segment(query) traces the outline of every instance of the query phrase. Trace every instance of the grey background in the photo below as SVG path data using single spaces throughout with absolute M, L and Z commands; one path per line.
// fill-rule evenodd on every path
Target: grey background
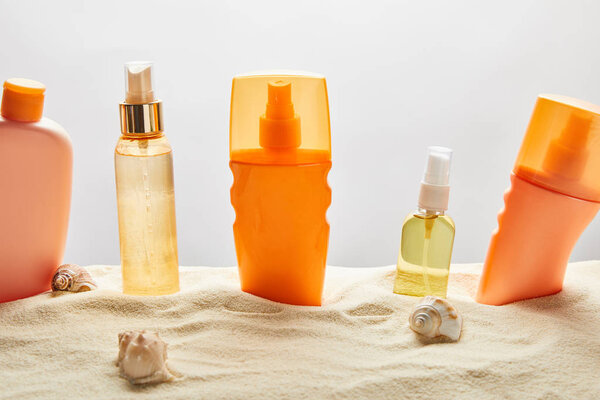
M 456 220 L 457 232 L 453 262 L 482 262 L 513 164 L 537 94 L 558 93 L 600 103 L 600 3 L 591 1 L 366 1 L 216 1 L 212 2 L 156 1 L 0 1 L 0 79 L 18 76 L 39 80 L 48 85 L 45 114 L 65 126 L 73 139 L 75 155 L 71 221 L 65 261 L 83 264 L 119 264 L 119 257 L 113 161 L 113 150 L 119 135 L 118 104 L 123 98 L 123 62 L 148 58 L 156 62 L 158 93 L 165 105 L 166 132 L 174 148 L 180 263 L 184 265 L 235 265 L 235 254 L 231 226 L 235 217 L 228 198 L 232 177 L 228 165 L 228 119 L 231 78 L 236 73 L 272 68 L 299 69 L 323 73 L 328 79 L 333 141 L 333 168 L 329 176 L 334 198 L 328 216 L 331 226 L 329 265 L 370 266 L 395 263 L 402 220 L 415 207 L 428 144 L 445 145 L 455 149 L 449 214 Z M 573 252 L 574 260 L 599 259 L 600 219 L 593 221 Z

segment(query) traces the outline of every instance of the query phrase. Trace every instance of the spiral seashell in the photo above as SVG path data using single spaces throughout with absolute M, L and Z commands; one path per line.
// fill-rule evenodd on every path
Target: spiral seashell
M 98 287 L 86 269 L 74 264 L 66 264 L 59 266 L 53 277 L 51 285 L 53 291 L 60 291 L 81 292 L 93 290 Z
M 175 377 L 171 370 L 167 366 L 167 345 L 156 333 L 143 330 L 141 331 L 127 331 L 119 334 L 119 353 L 117 361 L 121 377 L 128 379 L 131 384 L 144 384 L 159 383 L 173 380 Z
M 455 308 L 446 300 L 432 296 L 428 296 L 424 298 L 414 307 L 409 319 L 410 328 L 414 331 L 424 336 L 432 338 L 440 336 L 445 336 L 454 341 L 458 341 L 460 337 L 462 326 L 462 318 Z

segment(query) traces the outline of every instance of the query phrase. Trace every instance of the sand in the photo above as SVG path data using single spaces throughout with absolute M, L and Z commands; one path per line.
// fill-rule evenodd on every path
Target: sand
M 236 268 L 181 267 L 182 291 L 175 295 L 151 298 L 120 295 L 120 273 L 117 266 L 89 266 L 100 287 L 95 292 L 47 294 L 0 305 L 0 399 L 56 398 L 117 399 L 178 399 L 195 398 L 218 399 L 342 399 L 346 398 L 469 399 L 600 399 L 600 261 L 570 264 L 563 293 L 500 307 L 479 305 L 472 300 L 482 265 L 453 265 L 448 296 L 464 317 L 463 335 L 459 343 L 423 339 L 408 329 L 407 318 L 416 298 L 392 294 L 394 267 L 356 269 L 328 267 L 323 308 L 282 305 L 240 292 Z M 175 382 L 146 387 L 134 387 L 120 377 L 114 364 L 117 354 L 117 333 L 131 329 L 155 329 L 169 344 L 169 364 L 185 376 Z

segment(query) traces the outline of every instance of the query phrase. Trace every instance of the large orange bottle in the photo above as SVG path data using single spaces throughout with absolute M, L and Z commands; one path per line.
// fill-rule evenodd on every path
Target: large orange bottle
M 493 234 L 486 259 L 476 299 L 480 303 L 495 305 L 557 293 L 561 290 L 568 260 L 576 241 L 600 208 L 600 107 L 577 99 L 554 95 L 539 95 L 536 105 L 511 177 L 511 188 L 504 194 L 505 206 L 498 218 L 498 228 Z
M 299 305 L 320 305 L 324 279 L 330 228 L 325 215 L 331 201 L 331 192 L 326 179 L 331 166 L 329 110 L 325 78 L 317 75 L 288 73 L 274 74 L 258 74 L 239 75 L 233 79 L 232 90 L 230 128 L 230 166 L 234 176 L 234 182 L 231 191 L 231 201 L 236 213 L 236 219 L 233 228 L 242 290 L 275 301 Z

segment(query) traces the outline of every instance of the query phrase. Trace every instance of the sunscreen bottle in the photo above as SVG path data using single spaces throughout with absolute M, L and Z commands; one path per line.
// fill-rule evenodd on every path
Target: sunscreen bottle
M 233 78 L 230 129 L 230 165 L 234 178 L 231 194 L 231 201 L 236 213 L 236 218 L 233 228 L 242 290 L 275 301 L 299 305 L 320 305 L 324 279 L 330 228 L 325 215 L 331 201 L 331 190 L 326 180 L 331 164 L 329 112 L 325 78 L 317 75 L 288 73 L 274 74 L 258 74 L 239 75 Z
M 492 236 L 476 298 L 478 302 L 491 305 L 500 305 L 520 300 L 553 294 L 561 290 L 568 260 L 572 250 L 579 237 L 600 208 L 600 107 L 580 100 L 558 95 L 539 95 L 511 176 L 511 185 L 504 195 L 505 206 L 498 216 L 498 227 Z
M 38 82 L 26 79 L 15 78 L 5 81 L 0 114 L 0 303 L 31 296 L 50 290 L 51 279 L 62 261 L 67 235 L 70 208 L 73 158 L 71 141 L 66 131 L 57 123 L 43 116 L 45 86 Z

